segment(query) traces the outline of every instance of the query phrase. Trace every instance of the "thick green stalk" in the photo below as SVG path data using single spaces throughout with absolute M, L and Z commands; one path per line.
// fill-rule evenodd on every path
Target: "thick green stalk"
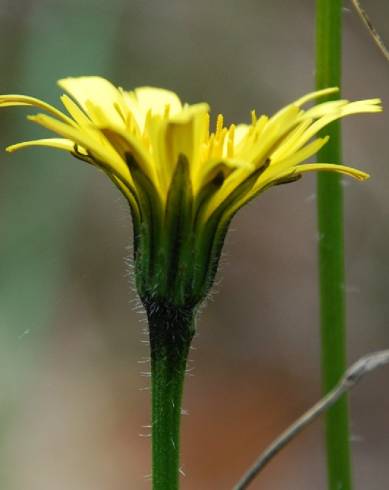
M 338 174 L 321 173 L 318 177 L 318 210 L 319 246 L 320 298 L 321 334 L 321 353 L 323 389 L 325 393 L 332 389 L 343 374 L 346 368 L 346 348 L 344 278 L 343 208 L 343 200 L 341 178 Z M 341 30 L 342 0 L 317 0 L 317 57 L 316 80 L 318 89 L 333 86 L 340 86 L 341 78 Z M 347 399 L 344 397 L 326 413 L 326 442 L 328 477 L 328 489 L 333 490 L 351 490 L 351 476 L 348 410 Z M 331 138 L 318 155 L 318 160 L 322 162 L 341 162 L 341 144 L 340 123 L 334 123 L 325 131 Z
M 151 359 L 152 409 L 152 470 L 153 490 L 179 490 L 180 445 L 180 424 L 183 388 L 188 354 L 194 331 L 194 312 L 172 307 L 158 307 L 149 309 L 148 315 L 150 335 Z

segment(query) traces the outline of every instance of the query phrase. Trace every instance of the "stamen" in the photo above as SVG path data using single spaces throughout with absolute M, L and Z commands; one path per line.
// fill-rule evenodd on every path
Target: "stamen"
M 257 118 L 255 109 L 251 111 L 251 122 L 252 126 L 255 126 L 256 122 L 257 122 Z
M 209 138 L 208 145 L 208 158 L 212 158 L 213 154 L 213 150 L 215 137 L 214 133 L 212 133 Z
M 223 128 L 218 134 L 216 134 L 213 152 L 215 158 L 221 158 L 223 154 L 224 144 L 225 138 L 228 132 L 227 128 Z
M 223 128 L 224 119 L 222 114 L 220 114 L 217 116 L 216 129 L 216 136 L 217 138 L 220 134 Z
M 234 151 L 234 142 L 235 130 L 235 126 L 236 125 L 232 124 L 229 129 L 228 134 L 227 152 L 227 156 L 230 158 L 233 157 Z

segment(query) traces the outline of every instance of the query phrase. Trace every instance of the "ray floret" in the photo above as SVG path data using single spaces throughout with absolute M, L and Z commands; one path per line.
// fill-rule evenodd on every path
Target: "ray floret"
M 190 105 L 182 102 L 175 93 L 161 88 L 140 87 L 128 92 L 100 77 L 64 78 L 57 83 L 67 93 L 61 96 L 63 111 L 37 98 L 20 95 L 0 95 L 0 107 L 19 106 L 33 107 L 45 112 L 28 116 L 29 120 L 51 131 L 56 137 L 16 143 L 6 149 L 10 152 L 34 146 L 45 146 L 62 150 L 101 169 L 121 191 L 130 204 L 134 228 L 136 276 L 138 291 L 144 303 L 162 300 L 178 305 L 199 304 L 212 284 L 225 235 L 232 217 L 244 205 L 269 187 L 298 180 L 305 173 L 315 171 L 340 172 L 361 181 L 367 179 L 369 174 L 345 165 L 309 161 L 329 139 L 322 132 L 327 125 L 340 118 L 360 113 L 373 113 L 382 111 L 380 99 L 373 99 L 350 102 L 344 99 L 319 102 L 320 98 L 336 94 L 338 88 L 330 88 L 304 95 L 271 116 L 258 116 L 252 110 L 250 123 L 225 125 L 223 115 L 217 116 L 214 131 L 210 127 L 209 105 L 205 103 Z M 302 107 L 311 102 L 315 102 L 307 110 Z

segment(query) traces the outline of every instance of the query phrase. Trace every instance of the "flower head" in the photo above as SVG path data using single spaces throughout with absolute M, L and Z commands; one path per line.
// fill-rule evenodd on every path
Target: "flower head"
M 327 143 L 328 138 L 316 136 L 328 124 L 347 115 L 381 111 L 380 100 L 375 99 L 352 102 L 341 100 L 319 103 L 306 110 L 301 108 L 305 103 L 338 91 L 335 87 L 311 93 L 286 106 L 271 117 L 251 112 L 251 123 L 225 126 L 222 114 L 218 116 L 215 129 L 210 131 L 209 106 L 205 103 L 191 105 L 183 104 L 175 93 L 159 88 L 141 87 L 129 92 L 115 86 L 99 76 L 61 79 L 58 85 L 69 94 L 60 97 L 67 114 L 38 99 L 20 95 L 0 95 L 0 107 L 20 105 L 37 107 L 45 112 L 27 118 L 61 136 L 14 144 L 6 149 L 10 152 L 32 146 L 46 146 L 64 150 L 104 171 L 129 201 L 133 218 L 137 290 L 145 304 L 155 301 L 164 301 L 181 306 L 198 304 L 204 297 L 213 281 L 225 234 L 231 219 L 241 207 L 264 190 L 274 185 L 295 181 L 307 172 L 321 170 L 340 172 L 362 180 L 368 177 L 366 173 L 346 166 L 329 163 L 303 163 Z

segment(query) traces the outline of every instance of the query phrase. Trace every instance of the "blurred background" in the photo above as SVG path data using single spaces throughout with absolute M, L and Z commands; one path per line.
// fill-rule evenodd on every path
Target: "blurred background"
M 11 155 L 0 155 L 0 485 L 3 490 L 142 490 L 150 488 L 149 397 L 143 315 L 135 312 L 136 300 L 125 259 L 132 254 L 130 213 L 121 195 L 100 172 L 56 150 L 33 149 Z M 183 429 L 183 490 L 228 490 L 257 455 L 274 437 L 318 398 L 320 393 L 315 176 L 309 175 L 297 184 L 272 189 L 240 212 L 227 239 L 218 284 L 199 321 L 185 394 Z M 250 110 L 268 114 L 314 88 L 314 1 L 304 0 L 213 0 L 113 0 L 107 2 L 100 0 L 0 0 L 0 93 L 26 93 L 58 104 L 57 78 L 91 74 L 101 75 L 128 89 L 144 84 L 172 88 L 187 102 L 209 101 L 214 112 L 223 112 L 228 122 L 248 120 Z M 363 184 L 345 179 L 347 269 L 348 339 L 350 362 L 366 352 L 389 347 L 389 151 L 387 146 L 389 115 L 360 116 L 344 121 L 344 161 L 371 173 L 374 178 Z M 354 477 L 356 490 L 376 490 L 389 487 L 387 464 L 389 456 L 389 368 L 373 373 L 351 395 Z M 389 105 L 389 65 L 381 56 L 347 0 L 344 5 L 344 96 L 354 99 L 380 97 Z M 318 421 L 279 455 L 251 488 L 281 490 L 326 489 L 322 424 Z M 0 146 L 48 134 L 24 120 L 31 110 L 13 108 L 0 111 Z M 388 2 L 371 0 L 365 5 L 376 27 L 389 44 Z

